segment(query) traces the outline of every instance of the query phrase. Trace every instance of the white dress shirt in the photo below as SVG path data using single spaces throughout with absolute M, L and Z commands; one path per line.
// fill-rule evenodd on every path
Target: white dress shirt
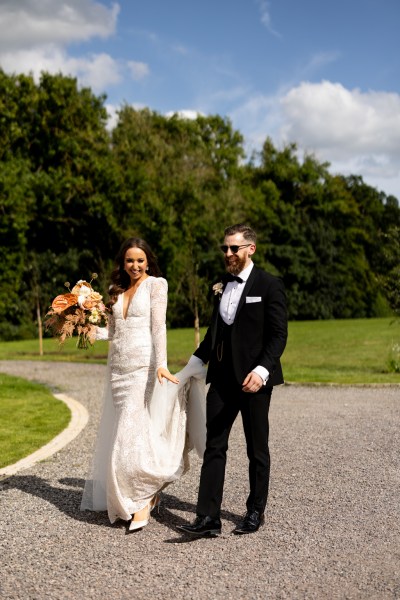
M 238 276 L 243 280 L 242 284 L 236 281 L 231 281 L 227 283 L 221 298 L 219 310 L 221 317 L 226 324 L 231 325 L 234 321 L 236 314 L 238 305 L 248 278 L 254 266 L 252 261 L 248 267 L 246 267 Z
M 225 323 L 229 325 L 233 324 L 236 314 L 239 302 L 241 298 L 247 280 L 255 264 L 251 261 L 249 265 L 241 272 L 237 275 L 243 280 L 242 283 L 235 281 L 231 281 L 227 283 L 221 298 L 219 311 L 221 317 Z M 252 370 L 260 376 L 264 384 L 265 385 L 269 377 L 269 372 L 264 366 L 259 365 Z

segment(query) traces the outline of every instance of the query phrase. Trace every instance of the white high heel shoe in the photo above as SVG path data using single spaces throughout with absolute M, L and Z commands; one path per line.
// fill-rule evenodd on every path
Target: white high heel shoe
M 147 510 L 147 518 L 143 520 L 134 520 L 135 518 L 135 514 L 133 517 L 130 523 L 129 527 L 129 531 L 133 531 L 141 529 L 146 526 L 147 526 L 150 520 L 151 505 L 150 504 L 146 506 Z
M 156 507 L 159 513 L 160 501 L 160 496 L 157 494 L 155 494 L 147 506 L 148 511 L 146 519 L 142 520 L 134 520 L 135 514 L 132 519 L 129 527 L 129 531 L 133 531 L 141 529 L 146 526 L 147 526 L 150 520 L 150 514 Z

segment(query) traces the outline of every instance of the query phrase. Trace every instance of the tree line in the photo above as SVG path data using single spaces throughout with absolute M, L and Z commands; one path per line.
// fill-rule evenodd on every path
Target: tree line
M 145 238 L 153 249 L 169 285 L 168 326 L 192 326 L 195 319 L 205 325 L 209 317 L 211 288 L 224 269 L 220 249 L 224 227 L 237 222 L 247 222 L 259 233 L 255 260 L 258 265 L 283 278 L 288 294 L 289 318 L 295 320 L 370 317 L 386 315 L 399 307 L 400 210 L 398 200 L 366 184 L 360 176 L 331 175 L 328 165 L 307 154 L 300 160 L 295 142 L 278 150 L 268 137 L 260 152 L 246 159 L 243 138 L 228 119 L 217 115 L 188 120 L 175 115 L 168 118 L 148 109 L 136 110 L 128 105 L 121 106 L 115 128 L 108 131 L 104 95 L 95 96 L 89 88 L 79 88 L 74 78 L 44 73 L 37 84 L 31 76 L 6 74 L 0 71 L 0 339 L 20 338 L 35 335 L 35 320 L 46 312 L 52 297 L 64 291 L 63 282 L 89 278 L 93 271 L 99 274 L 97 289 L 106 295 L 113 259 L 121 242 L 132 234 Z

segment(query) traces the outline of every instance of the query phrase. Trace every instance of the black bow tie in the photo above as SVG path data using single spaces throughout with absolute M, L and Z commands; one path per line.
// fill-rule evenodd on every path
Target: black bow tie
M 229 273 L 227 274 L 226 275 L 226 280 L 227 282 L 236 281 L 239 283 L 243 283 L 243 279 L 240 277 L 233 275 Z

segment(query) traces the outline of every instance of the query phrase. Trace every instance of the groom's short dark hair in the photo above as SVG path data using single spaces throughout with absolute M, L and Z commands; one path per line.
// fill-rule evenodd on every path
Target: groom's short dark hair
M 237 224 L 229 227 L 225 229 L 224 233 L 224 237 L 234 235 L 238 233 L 242 234 L 245 240 L 256 244 L 257 237 L 256 233 L 252 228 L 245 224 Z

